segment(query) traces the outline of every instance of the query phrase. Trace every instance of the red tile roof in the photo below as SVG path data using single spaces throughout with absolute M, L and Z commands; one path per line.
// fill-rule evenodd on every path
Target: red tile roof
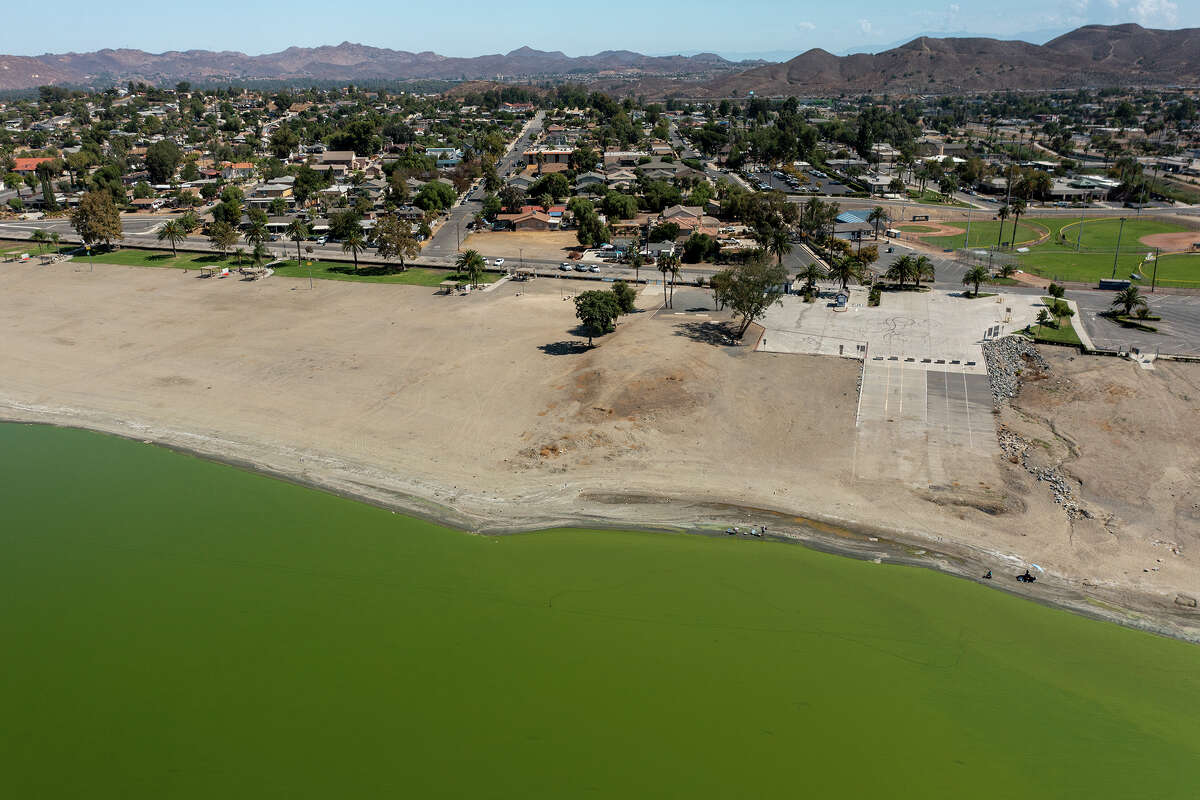
M 45 157 L 22 157 L 14 159 L 14 166 L 13 168 L 15 172 L 31 172 L 35 171 L 37 166 L 42 163 L 54 160 L 53 158 Z

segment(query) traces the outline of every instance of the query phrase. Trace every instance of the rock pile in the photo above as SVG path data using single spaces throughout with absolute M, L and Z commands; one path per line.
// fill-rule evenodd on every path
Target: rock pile
M 1049 367 L 1032 342 L 1019 336 L 1007 336 L 1002 338 L 983 343 L 983 353 L 994 404 L 998 407 L 1017 394 L 1020 384 L 1020 375 L 1030 364 L 1044 371 Z
M 1039 482 L 1046 483 L 1053 493 L 1054 502 L 1064 509 L 1070 519 L 1082 517 L 1091 519 L 1093 514 L 1080 506 L 1073 496 L 1073 489 L 1068 479 L 1058 467 L 1044 467 L 1029 463 L 1028 454 L 1031 444 L 1002 424 L 998 430 L 998 440 L 1003 453 L 1012 463 L 1018 463 Z

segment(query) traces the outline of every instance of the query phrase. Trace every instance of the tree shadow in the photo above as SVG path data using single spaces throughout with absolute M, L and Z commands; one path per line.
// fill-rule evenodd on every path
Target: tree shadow
M 729 322 L 697 321 L 683 322 L 675 326 L 675 335 L 685 337 L 695 342 L 716 346 L 733 346 L 739 343 L 735 336 L 735 331 Z
M 544 354 L 557 356 L 579 354 L 587 352 L 590 349 L 586 342 L 575 340 L 564 340 L 545 344 L 538 347 Z
M 193 259 L 193 263 L 202 264 L 225 262 L 226 258 L 220 254 L 212 254 L 210 255 L 205 255 L 199 256 Z
M 146 256 L 146 260 L 149 262 L 160 262 L 170 260 L 174 257 L 169 253 L 157 253 Z

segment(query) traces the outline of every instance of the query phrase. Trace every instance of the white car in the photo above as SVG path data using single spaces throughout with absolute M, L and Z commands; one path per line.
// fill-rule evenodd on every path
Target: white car
M 494 262 L 494 266 L 499 267 L 503 266 L 505 263 L 505 258 L 497 258 Z
M 593 273 L 599 273 L 601 268 L 597 265 L 593 264 L 588 267 L 589 271 Z
M 571 271 L 572 267 L 569 263 L 565 262 L 561 262 L 559 269 L 562 271 Z

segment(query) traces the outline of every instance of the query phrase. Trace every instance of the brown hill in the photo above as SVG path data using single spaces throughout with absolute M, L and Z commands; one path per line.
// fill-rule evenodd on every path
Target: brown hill
M 941 38 L 921 37 L 902 46 L 876 54 L 859 54 L 840 57 L 816 48 L 788 61 L 717 78 L 704 84 L 706 96 L 743 96 L 752 91 L 760 95 L 786 95 L 837 92 L 935 93 L 940 92 L 1067 88 L 1118 85 L 1195 85 L 1200 83 L 1200 29 L 1152 30 L 1133 24 L 1114 26 L 1088 25 L 1042 45 L 984 38 Z
M 292 47 L 277 53 L 253 56 L 238 52 L 175 51 L 153 54 L 138 50 L 106 49 L 88 53 L 49 54 L 35 57 L 0 56 L 0 89 L 22 89 L 47 84 L 73 84 L 83 86 L 107 86 L 133 80 L 165 85 L 184 80 L 199 83 L 229 80 L 276 80 L 302 83 L 315 80 L 347 81 L 425 79 L 468 80 L 497 80 L 572 75 L 582 76 L 610 73 L 653 76 L 711 77 L 757 65 L 762 62 L 732 62 L 710 53 L 688 56 L 652 57 L 628 51 L 606 51 L 589 56 L 571 57 L 557 51 L 549 52 L 522 47 L 505 54 L 492 54 L 469 58 L 452 58 L 429 52 L 412 53 L 345 42 L 339 45 L 310 48 Z

